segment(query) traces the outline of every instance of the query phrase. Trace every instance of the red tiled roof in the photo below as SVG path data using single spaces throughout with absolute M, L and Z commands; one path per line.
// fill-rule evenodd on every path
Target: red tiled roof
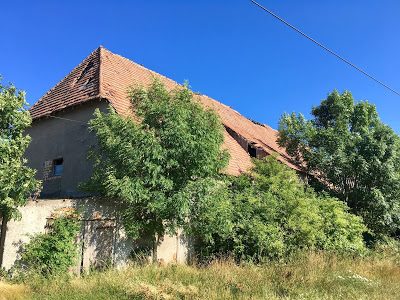
M 82 103 L 100 96 L 100 87 L 98 83 L 100 68 L 100 63 L 99 48 L 97 50 L 91 53 L 87 58 L 51 89 L 29 109 L 32 118 L 35 119 L 48 115 L 61 110 L 67 107 Z
M 47 92 L 42 98 L 29 109 L 33 119 L 37 119 L 64 109 L 64 108 L 82 103 L 97 98 L 107 99 L 117 112 L 123 116 L 129 113 L 131 104 L 128 98 L 127 91 L 128 87 L 136 83 L 147 85 L 151 83 L 154 76 L 160 79 L 165 85 L 168 90 L 176 87 L 178 83 L 131 61 L 119 55 L 112 53 L 101 46 L 92 52 L 89 56 L 54 87 Z M 226 172 L 233 175 L 238 175 L 247 171 L 251 166 L 251 160 L 249 155 L 236 139 L 231 136 L 227 131 L 234 131 L 239 138 L 247 144 L 248 142 L 266 154 L 278 152 L 280 160 L 294 169 L 299 170 L 284 150 L 276 144 L 277 131 L 266 125 L 261 126 L 254 123 L 227 106 L 202 94 L 200 98 L 206 107 L 215 108 L 226 128 L 224 134 L 225 138 L 224 147 L 228 148 L 231 156 L 231 160 Z

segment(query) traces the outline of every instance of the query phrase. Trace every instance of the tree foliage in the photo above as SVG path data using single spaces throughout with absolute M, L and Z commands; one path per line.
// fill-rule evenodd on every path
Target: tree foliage
M 197 249 L 202 256 L 231 253 L 236 259 L 250 259 L 254 261 L 258 261 L 273 257 L 281 257 L 302 249 L 321 249 L 337 253 L 358 252 L 364 249 L 362 233 L 367 229 L 362 222 L 361 218 L 347 212 L 348 208 L 343 202 L 323 194 L 319 196 L 310 188 L 300 183 L 296 173 L 281 163 L 273 156 L 268 156 L 262 161 L 254 159 L 254 168 L 251 175 L 243 175 L 238 178 L 232 178 L 225 181 L 209 179 L 209 182 L 192 190 L 193 205 L 191 220 L 186 230 L 198 238 Z
M 21 157 L 31 140 L 29 136 L 23 134 L 24 130 L 31 124 L 31 118 L 27 109 L 27 105 L 24 92 L 16 89 L 14 85 L 6 86 L 0 83 L 0 188 L 0 215 L 7 219 L 13 218 L 16 219 L 20 216 L 18 209 L 19 206 L 24 206 L 28 200 L 28 195 L 35 191 L 41 183 L 33 178 L 36 171 L 25 165 L 26 160 Z
M 292 155 L 317 179 L 314 184 L 327 190 L 347 204 L 353 212 L 362 217 L 367 226 L 376 234 L 394 234 L 400 227 L 400 149 L 399 136 L 388 126 L 382 123 L 378 116 L 375 105 L 362 101 L 355 103 L 350 92 L 345 91 L 341 96 L 336 90 L 317 106 L 312 108 L 313 119 L 307 121 L 302 114 L 282 115 L 279 128 L 279 144 L 287 149 L 288 153 Z
M 125 117 L 116 114 L 111 107 L 108 113 L 95 112 L 96 118 L 89 123 L 97 138 L 97 150 L 90 154 L 95 163 L 94 171 L 89 182 L 83 185 L 84 190 L 97 192 L 103 196 L 115 199 L 122 207 L 121 214 L 125 229 L 129 235 L 136 238 L 146 236 L 162 236 L 167 232 L 174 232 L 176 226 L 184 223 L 188 218 L 190 203 L 190 195 L 187 191 L 187 186 L 191 186 L 210 176 L 214 176 L 228 164 L 228 154 L 220 149 L 223 139 L 223 126 L 215 112 L 202 106 L 195 98 L 194 94 L 185 86 L 168 91 L 158 79 L 147 87 L 133 87 L 130 92 L 130 99 L 133 105 L 132 115 Z
M 24 248 L 22 255 L 23 261 L 34 271 L 46 276 L 65 273 L 70 267 L 75 265 L 80 254 L 78 250 L 79 245 L 76 241 L 77 235 L 81 229 L 81 223 L 79 219 L 81 214 L 74 209 L 69 210 L 71 211 L 63 211 L 62 214 L 55 215 L 51 223 L 48 234 L 38 233 L 32 236 L 29 243 Z

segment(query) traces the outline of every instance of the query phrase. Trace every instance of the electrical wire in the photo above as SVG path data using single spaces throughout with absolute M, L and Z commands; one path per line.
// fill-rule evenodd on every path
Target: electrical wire
M 335 56 L 343 61 L 349 65 L 362 73 L 367 76 L 394 93 L 400 96 L 400 93 L 391 88 L 375 78 L 367 73 L 348 61 L 329 49 L 318 42 L 304 33 L 287 22 L 264 7 L 255 1 L 253 0 L 249 0 L 253 3 L 285 24 L 305 37 Z
M 87 123 L 80 121 L 66 118 L 58 117 L 51 115 L 45 115 L 45 117 L 50 117 L 63 120 L 76 122 L 81 123 L 87 125 Z

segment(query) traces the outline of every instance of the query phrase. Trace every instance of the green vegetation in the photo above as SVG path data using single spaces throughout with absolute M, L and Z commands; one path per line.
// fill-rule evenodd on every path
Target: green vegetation
M 81 228 L 80 215 L 76 210 L 71 208 L 69 211 L 60 211 L 58 214 L 54 215 L 52 221 L 49 225 L 49 232 L 45 234 L 36 234 L 32 236 L 29 243 L 24 247 L 24 251 L 22 254 L 23 262 L 29 266 L 29 270 L 45 276 L 61 274 L 66 273 L 70 267 L 76 265 L 79 256 L 78 247 L 79 245 L 76 241 L 77 235 Z
M 7 221 L 11 219 L 17 219 L 21 217 L 17 207 L 26 205 L 28 201 L 28 195 L 38 189 L 40 182 L 34 179 L 34 175 L 36 171 L 26 166 L 26 160 L 21 157 L 30 142 L 30 137 L 23 134 L 24 130 L 31 124 L 31 118 L 27 108 L 27 104 L 25 100 L 25 92 L 16 89 L 13 85 L 7 86 L 0 83 L 0 188 L 0 218 L 2 222 L 0 237 L 0 265 L 2 264 Z
M 153 261 L 157 259 L 156 250 L 157 237 L 174 232 L 177 226 L 183 227 L 188 235 L 194 237 L 199 258 L 205 259 L 228 254 L 238 260 L 260 262 L 267 259 L 285 257 L 301 250 L 325 250 L 334 253 L 349 253 L 358 254 L 365 251 L 362 234 L 367 230 L 361 219 L 347 212 L 348 208 L 345 204 L 325 194 L 317 195 L 314 190 L 299 182 L 296 173 L 282 164 L 274 157 L 267 157 L 264 161 L 254 160 L 255 166 L 252 175 L 246 175 L 236 178 L 220 175 L 220 171 L 227 163 L 228 155 L 220 150 L 223 139 L 222 125 L 215 112 L 205 109 L 194 100 L 193 93 L 185 87 L 169 91 L 157 80 L 147 87 L 132 88 L 130 94 L 133 107 L 132 115 L 125 118 L 118 115 L 110 108 L 109 113 L 103 114 L 97 111 L 95 119 L 91 121 L 91 129 L 97 134 L 98 150 L 90 153 L 95 162 L 94 172 L 90 180 L 83 188 L 114 200 L 122 206 L 121 214 L 125 229 L 132 238 L 149 237 L 153 242 Z
M 334 253 L 348 253 L 359 254 L 366 251 L 362 235 L 366 228 L 362 222 L 361 218 L 347 212 L 348 207 L 343 203 L 326 195 L 319 196 L 310 188 L 300 182 L 295 172 L 281 163 L 273 156 L 268 156 L 262 160 L 253 159 L 254 166 L 251 175 L 244 175 L 224 181 L 214 181 L 214 188 L 208 183 L 205 188 L 197 189 L 192 189 L 193 199 L 191 218 L 186 231 L 197 238 L 197 251 L 200 258 L 230 254 L 238 261 L 248 260 L 258 262 L 273 258 L 281 258 L 306 249 L 310 250 L 320 249 Z
M 111 199 L 117 203 L 126 232 L 132 238 L 147 237 L 153 242 L 153 260 L 157 263 L 156 246 L 159 237 L 174 232 L 179 227 L 195 240 L 198 264 L 160 266 L 134 264 L 122 270 L 110 269 L 77 276 L 66 274 L 78 257 L 76 235 L 80 229 L 79 216 L 74 210 L 55 217 L 47 234 L 35 234 L 21 256 L 31 272 L 17 273 L 13 279 L 4 274 L 8 282 L 0 281 L 0 299 L 103 299 L 366 299 L 395 299 L 400 293 L 400 246 L 394 239 L 385 239 L 387 248 L 366 249 L 363 236 L 368 231 L 362 219 L 382 241 L 389 234 L 394 234 L 399 225 L 399 138 L 390 128 L 379 121 L 375 107 L 366 102 L 355 104 L 350 93 L 333 93 L 317 107 L 313 108 L 314 120 L 306 121 L 302 115 L 284 115 L 280 122 L 280 142 L 318 180 L 314 183 L 315 189 L 299 181 L 297 174 L 272 156 L 255 161 L 251 174 L 234 177 L 219 174 L 228 162 L 229 154 L 221 150 L 223 139 L 223 126 L 214 111 L 203 108 L 186 86 L 168 92 L 158 80 L 147 87 L 133 88 L 130 93 L 133 109 L 131 116 L 121 117 L 110 108 L 109 113 L 96 112 L 90 124 L 97 137 L 97 146 L 90 156 L 94 161 L 95 167 L 90 182 L 81 185 L 83 189 Z M 31 181 L 30 190 L 38 183 Z M 10 142 L 2 136 L 0 142 Z
M 200 259 L 229 254 L 238 260 L 250 260 L 257 262 L 272 258 L 282 257 L 304 249 L 321 249 L 337 253 L 351 252 L 359 253 L 365 250 L 362 234 L 366 229 L 360 218 L 348 213 L 346 205 L 326 195 L 317 195 L 313 190 L 298 182 L 297 174 L 273 157 L 267 157 L 264 161 L 254 160 L 255 167 L 252 175 L 244 175 L 237 179 L 219 175 L 220 170 L 227 164 L 228 155 L 220 150 L 223 139 L 222 125 L 215 112 L 205 109 L 194 100 L 193 93 L 185 87 L 169 91 L 157 80 L 147 87 L 132 88 L 130 94 L 133 107 L 132 115 L 125 118 L 118 115 L 111 109 L 105 115 L 97 111 L 95 119 L 91 121 L 91 129 L 97 134 L 98 150 L 90 153 L 95 162 L 94 172 L 89 182 L 82 188 L 115 200 L 122 206 L 121 214 L 125 229 L 132 238 L 147 237 L 153 239 L 153 260 L 156 261 L 155 245 L 158 237 L 175 230 L 177 226 L 183 227 L 187 234 L 195 238 L 197 252 Z
M 217 175 L 228 163 L 228 154 L 220 148 L 223 141 L 223 126 L 214 111 L 206 109 L 194 99 L 194 94 L 186 86 L 167 91 L 161 82 L 155 79 L 148 87 L 131 88 L 130 95 L 133 106 L 132 115 L 125 118 L 115 113 L 111 107 L 108 113 L 102 114 L 97 110 L 95 114 L 96 118 L 89 122 L 97 137 L 98 151 L 92 151 L 90 157 L 94 160 L 95 168 L 90 181 L 83 185 L 84 189 L 109 198 L 120 204 L 124 227 L 129 236 L 136 238 L 150 238 L 153 242 L 153 260 L 157 261 L 156 246 L 158 239 L 168 232 L 175 232 L 177 226 L 181 226 L 188 220 L 191 199 L 187 186 L 195 187 L 198 182 L 204 183 L 203 179 Z
M 400 232 L 400 138 L 390 127 L 382 123 L 378 117 L 375 106 L 367 102 L 361 101 L 355 104 L 351 93 L 347 91 L 340 95 L 336 90 L 317 106 L 312 108 L 312 114 L 314 118 L 308 121 L 301 114 L 281 115 L 279 131 L 280 135 L 279 143 L 287 149 L 288 153 L 292 155 L 317 179 L 313 184 L 316 189 L 324 189 L 347 204 L 352 212 L 362 217 L 365 223 L 374 235 L 372 239 L 379 240 L 385 235 L 394 236 Z
M 31 278 L 24 283 L 9 285 L 0 283 L 0 295 L 7 295 L 7 299 L 18 299 L 18 295 L 23 299 L 69 299 L 190 299 L 399 299 L 400 291 L 400 264 L 398 256 L 382 258 L 352 258 L 348 256 L 341 256 L 329 255 L 323 253 L 305 252 L 291 258 L 285 263 L 274 260 L 260 265 L 246 264 L 237 264 L 230 260 L 212 262 L 207 265 L 198 267 L 194 266 L 174 265 L 159 267 L 153 265 L 135 266 L 120 270 L 111 269 L 100 273 L 93 273 L 81 278 L 72 278 L 68 280 L 61 278 L 54 278 L 50 280 L 44 280 L 40 278 Z

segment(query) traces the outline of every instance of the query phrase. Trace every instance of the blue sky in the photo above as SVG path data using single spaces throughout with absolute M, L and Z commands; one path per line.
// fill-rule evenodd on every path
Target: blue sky
M 207 95 L 232 107 L 245 116 L 267 124 L 276 129 L 279 118 L 283 112 L 303 112 L 308 118 L 312 105 L 317 105 L 334 89 L 351 91 L 356 100 L 368 100 L 376 105 L 381 119 L 400 134 L 400 97 L 368 78 L 317 46 L 257 7 L 248 0 L 160 1 L 20 1 L 2 2 L 0 18 L 1 33 L 0 52 L 0 74 L 4 77 L 3 82 L 11 81 L 27 92 L 27 100 L 31 105 L 36 101 L 100 45 L 112 51 L 181 83 L 187 78 L 193 90 Z M 259 0 L 259 3 L 365 71 L 400 92 L 400 37 L 400 1 L 344 0 L 329 1 L 313 0 Z

